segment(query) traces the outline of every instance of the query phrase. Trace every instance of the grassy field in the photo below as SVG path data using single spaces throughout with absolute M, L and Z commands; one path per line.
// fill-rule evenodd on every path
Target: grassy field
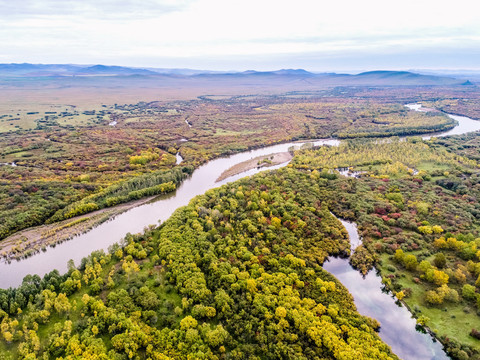
M 396 267 L 395 273 L 402 288 L 407 288 L 411 289 L 411 295 L 403 299 L 413 313 L 417 317 L 424 315 L 429 319 L 426 324 L 437 336 L 446 336 L 451 339 L 470 346 L 480 349 L 478 340 L 468 335 L 471 330 L 478 327 L 479 323 L 477 312 L 478 310 L 470 304 L 462 301 L 456 304 L 449 303 L 445 303 L 438 307 L 429 306 L 425 301 L 425 283 L 419 284 L 413 280 L 416 277 L 407 271 L 403 271 L 391 260 L 391 256 L 384 254 L 381 256 L 382 264 L 380 267 L 382 274 L 386 274 L 392 273 L 388 268 Z M 433 290 L 435 286 L 428 287 Z M 426 260 L 433 260 L 433 255 L 430 259 Z
M 420 113 L 407 110 L 402 104 L 438 95 L 440 90 L 424 89 L 415 93 L 404 89 L 371 90 L 369 97 L 360 89 L 326 92 L 321 97 L 248 96 L 166 100 L 148 89 L 131 97 L 121 97 L 118 88 L 104 98 L 105 89 L 80 96 L 73 105 L 65 100 L 75 89 L 66 88 L 65 94 L 52 98 L 57 89 L 15 102 L 7 99 L 0 112 L 0 162 L 16 162 L 18 167 L 0 166 L 0 217 L 10 222 L 2 228 L 2 237 L 26 227 L 63 219 L 120 203 L 154 191 L 171 191 L 197 166 L 214 157 L 264 145 L 300 139 L 338 136 L 369 137 L 374 135 L 409 134 L 425 130 L 425 125 L 444 126 L 449 119 L 439 113 Z M 428 317 L 427 324 L 439 337 L 445 335 L 460 343 L 478 349 L 478 341 L 468 335 L 472 328 L 479 328 L 476 305 L 460 297 L 458 302 L 432 306 L 425 304 L 425 292 L 436 288 L 430 283 L 414 280 L 421 275 L 417 270 L 407 271 L 389 258 L 399 247 L 420 259 L 430 261 L 438 249 L 432 249 L 433 236 L 420 232 L 421 227 L 441 226 L 446 231 L 478 235 L 480 210 L 475 205 L 479 187 L 476 139 L 470 139 L 469 147 L 464 147 L 462 141 L 426 142 L 413 139 L 409 141 L 344 141 L 338 148 L 326 147 L 298 152 L 291 166 L 315 184 L 312 188 L 324 189 L 330 180 L 337 180 L 328 170 L 344 167 L 371 172 L 365 179 L 338 179 L 336 191 L 330 186 L 332 201 L 328 205 L 359 223 L 368 248 L 364 271 L 381 257 L 383 275 L 395 275 L 397 289 L 411 289 L 411 294 L 404 299 L 416 314 Z M 139 276 L 118 278 L 117 286 L 139 289 L 144 284 L 154 288 L 159 299 L 169 302 L 178 324 L 181 300 L 174 292 L 168 291 L 161 268 L 172 264 L 155 262 L 155 266 L 142 266 Z M 270 214 L 277 211 L 287 218 L 291 207 L 299 204 L 293 200 L 284 208 L 272 208 Z M 452 271 L 466 262 L 450 255 L 449 264 Z M 175 181 L 161 181 L 155 176 L 175 174 Z M 51 325 L 46 324 L 39 327 L 39 334 L 51 333 Z M 175 165 L 175 155 L 178 151 L 185 160 L 179 167 Z M 222 264 L 230 263 L 230 242 Z M 474 272 L 467 270 L 468 282 L 475 283 Z M 285 222 L 294 230 L 304 222 Z M 81 314 L 79 307 L 71 315 L 76 322 Z M 150 92 L 142 101 L 126 101 Z M 246 195 L 238 188 L 235 202 Z M 246 231 L 263 234 L 245 223 Z M 451 288 L 461 293 L 459 285 L 451 282 Z M 0 351 L 10 351 L 9 344 L 3 344 Z M 258 248 L 259 258 L 268 253 Z M 289 199 L 296 199 L 298 194 L 291 192 Z M 109 121 L 116 121 L 116 126 L 109 126 Z M 204 229 L 210 229 L 211 224 L 207 222 Z M 158 189 L 167 182 L 167 188 Z

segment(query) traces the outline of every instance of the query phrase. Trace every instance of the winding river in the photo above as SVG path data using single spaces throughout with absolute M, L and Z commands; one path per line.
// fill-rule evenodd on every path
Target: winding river
M 192 175 L 182 183 L 174 193 L 158 197 L 148 203 L 132 209 L 69 241 L 23 260 L 0 264 L 0 288 L 17 287 L 26 275 L 34 273 L 42 276 L 56 268 L 62 273 L 67 270 L 67 260 L 72 259 L 78 265 L 83 257 L 88 256 L 92 251 L 102 249 L 107 250 L 109 246 L 120 240 L 128 233 L 142 232 L 145 227 L 165 221 L 178 208 L 187 204 L 194 197 L 204 193 L 210 189 L 265 170 L 265 168 L 248 170 L 219 182 L 215 181 L 221 173 L 234 165 L 256 157 L 286 151 L 293 146 L 300 146 L 305 143 L 336 146 L 340 141 L 333 138 L 281 144 L 266 147 L 212 160 L 195 170 Z M 381 278 L 372 271 L 365 278 L 350 266 L 348 259 L 331 258 L 324 265 L 325 269 L 335 275 L 348 289 L 354 298 L 359 313 L 378 319 L 382 325 L 379 334 L 398 356 L 404 359 L 448 359 L 440 344 L 429 335 L 420 333 L 415 330 L 415 321 L 405 307 L 399 307 L 392 296 L 382 291 Z M 480 130 L 480 122 L 461 116 L 446 114 L 458 122 L 458 126 L 448 131 L 432 136 L 446 136 Z M 361 242 L 355 225 L 341 220 L 350 235 L 352 247 L 358 246 Z M 424 111 L 419 104 L 407 104 L 411 110 Z M 274 169 L 284 166 L 289 162 L 267 168 Z M 184 160 L 177 153 L 177 164 Z M 433 135 L 422 137 L 428 139 Z
M 5 288 L 18 286 L 27 274 L 37 274 L 41 276 L 57 268 L 63 274 L 67 269 L 67 261 L 72 258 L 77 266 L 83 257 L 88 256 L 92 251 L 102 249 L 107 250 L 109 246 L 119 241 L 128 233 L 136 233 L 143 232 L 144 228 L 150 225 L 155 225 L 168 219 L 176 209 L 187 204 L 193 197 L 203 194 L 208 190 L 266 169 L 275 169 L 287 165 L 285 163 L 267 168 L 253 169 L 217 182 L 216 181 L 220 174 L 234 165 L 256 157 L 279 152 L 286 152 L 291 146 L 300 146 L 307 142 L 316 145 L 338 145 L 339 141 L 335 139 L 296 142 L 274 145 L 213 160 L 196 169 L 191 176 L 181 183 L 175 192 L 160 196 L 150 202 L 127 211 L 104 223 L 84 234 L 75 237 L 71 240 L 57 245 L 53 248 L 49 248 L 45 251 L 19 261 L 13 261 L 9 264 L 4 262 L 0 263 L 0 288 Z M 181 156 L 177 153 L 177 163 L 182 161 Z
M 475 131 L 480 130 L 480 121 L 474 120 L 470 118 L 463 116 L 449 114 L 445 114 L 449 117 L 457 122 L 457 126 L 451 129 L 446 131 L 422 136 L 422 139 L 427 140 L 433 137 L 442 137 L 454 135 L 459 135 Z M 433 109 L 425 109 L 419 104 L 407 104 L 406 107 L 412 110 L 423 112 L 427 112 Z
M 355 304 L 360 314 L 374 318 L 379 321 L 381 325 L 379 335 L 392 349 L 394 353 L 404 360 L 445 360 L 449 358 L 443 350 L 442 344 L 432 338 L 429 334 L 416 331 L 416 322 L 407 308 L 399 304 L 391 293 L 382 291 L 383 286 L 380 276 L 374 271 L 370 271 L 365 277 L 351 266 L 348 259 L 331 257 L 323 264 L 323 268 L 334 275 L 349 291 L 353 295 Z M 352 251 L 362 242 L 358 233 L 356 224 L 345 220 L 339 219 L 348 232 Z

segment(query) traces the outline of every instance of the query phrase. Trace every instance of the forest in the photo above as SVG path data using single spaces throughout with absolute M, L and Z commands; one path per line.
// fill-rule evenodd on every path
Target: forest
M 142 234 L 128 234 L 123 241 L 110 247 L 108 252 L 96 251 L 63 274 L 55 270 L 44 276 L 28 275 L 18 288 L 0 289 L 0 359 L 398 359 L 377 334 L 382 324 L 359 313 L 348 290 L 321 266 L 331 256 L 347 257 L 359 272 L 379 271 L 385 291 L 410 310 L 418 325 L 441 341 L 451 359 L 480 359 L 480 206 L 477 200 L 480 195 L 480 135 L 476 133 L 425 140 L 415 136 L 404 139 L 393 136 L 429 133 L 454 127 L 454 122 L 441 112 L 413 112 L 402 104 L 421 100 L 423 105 L 474 117 L 476 93 L 459 102 L 438 100 L 438 89 L 426 88 L 334 89 L 324 97 L 301 95 L 207 98 L 163 104 L 156 102 L 112 106 L 109 119 L 94 124 L 65 126 L 58 122 L 44 123 L 36 129 L 5 132 L 1 140 L 2 162 L 9 164 L 0 166 L 1 239 L 28 227 L 67 220 L 83 222 L 79 215 L 174 191 L 199 165 L 219 156 L 286 141 L 326 137 L 343 138 L 339 146 L 305 147 L 296 151 L 287 167 L 234 181 L 196 197 L 160 225 L 151 227 Z M 348 235 L 338 217 L 357 223 L 363 243 L 351 254 Z M 444 88 L 442 96 L 457 96 L 464 90 Z M 177 152 L 184 158 L 181 164 L 176 163 Z
M 433 132 L 453 127 L 455 122 L 441 113 L 421 113 L 409 110 L 402 105 L 379 101 L 342 99 L 333 92 L 328 98 L 314 98 L 299 99 L 286 96 L 240 96 L 220 100 L 200 99 L 167 103 L 155 102 L 120 105 L 116 104 L 101 110 L 60 112 L 69 121 L 38 122 L 42 119 L 51 118 L 51 111 L 26 111 L 37 117 L 29 120 L 36 127 L 4 131 L 0 140 L 0 206 L 0 216 L 8 220 L 0 224 L 0 240 L 25 228 L 57 221 L 136 199 L 172 191 L 184 177 L 172 170 L 176 165 L 175 153 L 179 153 L 183 158 L 183 173 L 188 174 L 196 167 L 212 158 L 266 145 L 301 139 L 329 137 L 370 137 Z M 83 122 L 84 112 L 95 115 L 90 122 Z M 116 191 L 118 187 L 124 188 L 125 192 Z M 5 113 L 4 122 L 11 117 Z
M 310 175 L 289 169 L 274 174 L 263 174 L 218 188 L 192 200 L 188 206 L 181 208 L 163 225 L 138 236 L 128 235 L 122 245 L 113 246 L 108 253 L 94 253 L 83 261 L 78 270 L 72 265 L 68 273 L 63 276 L 54 271 L 41 280 L 38 276 L 28 276 L 18 289 L 0 290 L 1 326 L 3 340 L 0 348 L 4 358 L 110 358 L 114 359 L 141 358 L 161 359 L 174 358 L 259 358 L 327 358 L 350 359 L 353 353 L 358 358 L 397 359 L 374 331 L 380 325 L 374 320 L 359 315 L 347 290 L 333 277 L 322 269 L 321 265 L 327 256 L 349 252 L 348 238 L 340 222 L 330 213 L 326 204 L 320 200 L 324 185 Z

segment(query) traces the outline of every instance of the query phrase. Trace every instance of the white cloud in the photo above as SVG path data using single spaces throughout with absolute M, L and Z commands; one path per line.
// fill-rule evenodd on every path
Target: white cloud
M 113 63 L 144 66 L 161 64 L 169 59 L 205 59 L 217 57 L 234 60 L 237 56 L 254 57 L 282 55 L 323 54 L 327 56 L 349 52 L 353 54 L 360 52 L 382 53 L 401 48 L 410 49 L 441 47 L 454 50 L 456 46 L 475 48 L 479 46 L 480 32 L 479 22 L 480 16 L 476 9 L 477 1 L 461 0 L 455 2 L 440 0 L 407 0 L 396 2 L 385 0 L 337 1 L 301 0 L 292 1 L 276 0 L 201 0 L 193 1 L 157 0 L 130 1 L 96 0 L 73 1 L 59 0 L 25 0 L 15 4 L 10 0 L 0 0 L 0 46 L 7 61 L 94 63 L 109 61 Z
M 81 17 L 99 18 L 103 19 L 108 18 L 150 17 L 182 10 L 195 0 L 191 0 L 117 0 L 24 0 L 18 1 L 4 0 L 0 0 L 0 12 L 9 18 L 14 17 L 28 17 L 32 18 L 44 16 Z

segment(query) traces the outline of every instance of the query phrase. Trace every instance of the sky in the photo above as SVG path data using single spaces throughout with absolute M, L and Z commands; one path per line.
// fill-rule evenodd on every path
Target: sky
M 469 69 L 480 70 L 480 13 L 477 0 L 354 0 L 241 0 L 40 0 L 0 0 L 0 63 L 39 63 L 104 64 L 143 67 L 204 69 L 213 70 L 268 70 L 284 68 L 302 68 L 312 71 L 358 71 L 380 69 L 402 70 L 421 69 Z

